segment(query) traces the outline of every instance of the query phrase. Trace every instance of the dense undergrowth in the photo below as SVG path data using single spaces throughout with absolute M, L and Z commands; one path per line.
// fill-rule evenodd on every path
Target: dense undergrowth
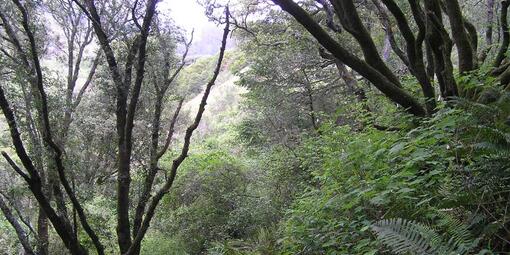
M 408 118 L 399 114 L 385 120 L 391 129 L 381 130 L 370 125 L 338 125 L 335 118 L 321 124 L 319 129 L 303 133 L 297 146 L 291 149 L 282 145 L 265 147 L 252 130 L 246 131 L 246 123 L 242 123 L 220 141 L 213 138 L 202 144 L 189 159 L 172 194 L 165 202 L 165 210 L 160 214 L 156 229 L 144 244 L 144 249 L 152 254 L 168 254 L 159 243 L 170 243 L 177 254 L 392 254 L 488 254 L 506 251 L 510 247 L 507 242 L 509 234 L 508 197 L 510 193 L 510 138 L 508 118 L 510 111 L 510 94 L 490 87 L 479 96 L 481 103 L 465 99 L 456 99 L 441 107 L 431 118 L 419 119 Z M 231 151 L 240 141 L 244 141 L 243 149 Z
M 385 132 L 368 128 L 361 132 L 353 132 L 347 127 L 324 126 L 320 138 L 306 143 L 313 156 L 315 162 L 310 169 L 313 176 L 312 184 L 304 194 L 297 198 L 289 211 L 283 227 L 282 248 L 290 254 L 300 251 L 305 254 L 375 254 L 383 251 L 381 245 L 385 244 L 388 252 L 392 249 L 397 253 L 446 254 L 437 250 L 442 245 L 454 254 L 483 251 L 482 247 L 495 252 L 507 250 L 504 237 L 508 235 L 506 218 L 508 189 L 508 157 L 509 141 L 508 126 L 505 122 L 508 115 L 508 99 L 506 95 L 490 106 L 466 101 L 455 101 L 455 106 L 442 109 L 430 119 L 424 120 L 415 128 L 392 132 Z M 428 236 L 426 231 L 406 227 L 406 222 L 427 230 L 438 236 Z

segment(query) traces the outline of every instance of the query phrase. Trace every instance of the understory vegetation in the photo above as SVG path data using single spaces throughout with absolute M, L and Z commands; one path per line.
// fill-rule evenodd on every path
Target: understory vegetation
M 498 97 L 486 104 L 459 99 L 451 101 L 452 106 L 443 106 L 430 118 L 418 121 L 401 113 L 385 120 L 385 124 L 395 128 L 391 131 L 379 130 L 370 124 L 361 128 L 336 124 L 337 118 L 326 118 L 318 130 L 311 130 L 298 134 L 299 142 L 291 148 L 277 143 L 267 147 L 262 131 L 251 125 L 253 120 L 245 120 L 231 127 L 230 136 L 205 140 L 191 155 L 184 167 L 174 189 L 164 202 L 164 208 L 158 217 L 153 236 L 148 237 L 145 246 L 148 254 L 168 254 L 169 247 L 178 254 L 196 254 L 204 252 L 211 254 L 377 254 L 381 253 L 416 254 L 491 254 L 508 250 L 506 217 L 509 189 L 508 175 L 510 144 L 508 117 L 510 113 L 510 94 L 490 85 L 484 88 Z M 171 244 L 168 248 L 162 248 L 161 243 Z M 360 122 L 367 122 L 361 117 Z

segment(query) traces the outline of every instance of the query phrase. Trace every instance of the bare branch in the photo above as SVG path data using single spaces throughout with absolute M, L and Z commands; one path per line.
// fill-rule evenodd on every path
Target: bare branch
M 410 66 L 409 60 L 397 43 L 395 36 L 393 31 L 391 22 L 386 12 L 386 11 L 378 0 L 372 0 L 372 1 L 376 7 L 382 24 L 387 35 L 388 36 L 391 47 L 395 53 L 404 64 L 408 67 Z
M 184 101 L 184 99 L 180 99 L 178 103 L 177 107 L 173 115 L 172 119 L 170 123 L 169 130 L 167 136 L 165 140 L 165 144 L 157 154 L 157 159 L 160 159 L 165 153 L 168 149 L 172 139 L 174 131 L 174 127 L 176 123 L 182 106 Z
M 212 87 L 215 83 L 220 71 L 225 51 L 227 38 L 230 31 L 229 29 L 230 21 L 229 23 L 230 14 L 227 6 L 225 12 L 226 21 L 224 30 L 223 37 L 217 64 L 212 77 L 208 83 L 203 94 L 199 108 L 193 123 L 187 128 L 184 139 L 184 144 L 180 154 L 173 162 L 169 177 L 163 186 L 158 191 L 152 199 L 150 203 L 142 223 L 141 227 L 133 241 L 133 243 L 125 255 L 130 255 L 137 251 L 143 238 L 148 230 L 151 221 L 155 213 L 156 208 L 163 197 L 169 190 L 173 184 L 178 168 L 188 155 L 191 138 L 195 129 L 198 127 L 205 109 L 206 103 Z
M 316 0 L 316 2 L 317 2 L 323 6 L 323 9 L 326 13 L 326 23 L 328 27 L 329 28 L 333 31 L 339 33 L 343 32 L 342 31 L 341 26 L 335 23 L 334 18 L 334 11 L 331 5 L 325 0 Z
M 26 181 L 30 181 L 30 177 L 21 170 L 17 165 L 10 157 L 5 151 L 2 151 L 1 153 L 2 155 L 9 164 L 13 169 L 14 170 Z
M 35 237 L 37 240 L 37 235 L 35 231 L 29 221 L 24 217 L 19 209 L 9 196 L 2 191 L 0 189 L 0 195 L 1 195 L 8 201 L 10 205 L 16 212 L 21 222 L 25 225 L 26 225 L 29 230 Z
M 0 85 L 0 106 L 9 126 L 11 137 L 15 150 L 23 165 L 28 172 L 30 176 L 26 181 L 39 204 L 53 225 L 56 231 L 63 241 L 65 246 L 74 254 L 85 254 L 85 250 L 81 246 L 75 239 L 70 238 L 73 232 L 63 219 L 60 218 L 50 204 L 41 187 L 41 179 L 25 149 L 17 125 L 15 116 L 5 96 L 3 88 Z
M 1 196 L 0 197 L 0 208 L 8 222 L 9 222 L 14 229 L 21 244 L 26 254 L 30 255 L 34 255 L 35 254 L 30 244 L 27 233 L 25 231 L 13 214 L 12 212 L 5 202 Z
M 101 55 L 102 54 L 98 53 L 95 58 L 93 62 L 90 70 L 86 80 L 78 93 L 73 103 L 73 109 L 77 108 L 84 94 L 92 82 L 93 77 L 99 64 L 99 62 Z
M 131 9 L 132 18 L 134 23 L 138 28 L 141 32 L 142 28 L 141 25 L 140 25 L 136 16 L 136 9 L 138 5 L 138 0 L 135 0 L 135 3 L 134 3 L 132 8 Z
M 164 54 L 165 60 L 165 78 L 163 86 L 161 87 L 154 81 L 157 93 L 152 124 L 150 154 L 150 164 L 147 175 L 145 178 L 143 189 L 138 202 L 133 223 L 133 237 L 135 238 L 140 228 L 147 203 L 150 197 L 150 194 L 153 188 L 154 180 L 158 171 L 158 162 L 161 157 L 166 151 L 169 145 L 174 132 L 174 126 L 177 120 L 184 99 L 180 100 L 170 126 L 170 128 L 164 148 L 158 153 L 159 142 L 162 110 L 164 106 L 163 100 L 166 92 L 186 63 L 186 58 L 188 51 L 193 39 L 193 30 L 189 42 L 185 42 L 185 51 L 181 59 L 181 63 L 176 69 L 170 78 L 169 75 L 170 62 L 169 61 L 170 57 L 168 53 Z

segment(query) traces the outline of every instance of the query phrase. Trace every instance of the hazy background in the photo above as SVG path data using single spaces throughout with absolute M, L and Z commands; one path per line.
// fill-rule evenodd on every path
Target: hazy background
M 201 56 L 216 54 L 219 50 L 222 34 L 223 27 L 219 27 L 213 21 L 209 21 L 205 14 L 205 8 L 199 4 L 198 4 L 196 0 L 164 0 L 158 4 L 158 9 L 160 13 L 174 20 L 177 25 L 185 30 L 188 36 L 194 28 L 194 40 L 190 52 L 190 57 L 195 58 Z M 228 48 L 234 47 L 235 43 L 232 39 L 229 42 Z

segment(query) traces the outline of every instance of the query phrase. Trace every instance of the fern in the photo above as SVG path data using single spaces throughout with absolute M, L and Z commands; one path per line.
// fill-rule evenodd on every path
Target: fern
M 439 226 L 446 228 L 446 234 L 451 237 L 448 241 L 448 245 L 445 246 L 446 250 L 443 252 L 447 253 L 462 254 L 466 253 L 478 245 L 479 239 L 475 240 L 468 226 L 463 223 L 459 220 L 446 213 L 442 212 L 438 215 L 440 215 Z
M 467 227 L 459 221 L 452 217 L 446 214 L 441 214 L 442 218 L 440 224 L 445 227 L 450 238 L 446 241 L 432 228 L 426 225 L 413 221 L 397 218 L 380 220 L 372 225 L 372 230 L 376 233 L 378 240 L 390 248 L 396 254 L 416 254 L 420 255 L 431 254 L 465 254 L 477 246 L 479 240 L 474 240 L 472 235 Z
M 477 125 L 479 126 L 475 126 L 471 127 L 472 131 L 472 132 L 476 132 L 475 135 L 478 139 L 488 144 L 492 144 L 492 146 L 496 147 L 499 149 L 510 149 L 510 134 L 506 133 L 501 130 L 483 125 Z
M 394 219 L 387 219 L 379 221 L 372 225 L 372 230 L 376 233 L 378 238 L 381 242 L 389 247 L 397 254 L 405 254 L 409 253 L 422 254 L 437 254 L 437 245 L 442 243 L 441 237 L 437 233 L 427 226 L 419 223 L 398 218 Z
M 502 110 L 497 107 L 490 105 L 480 103 L 465 99 L 461 98 L 457 98 L 454 102 L 458 108 L 464 109 L 474 115 L 475 119 L 482 120 L 490 120 L 494 118 L 494 116 L 501 116 L 502 114 Z

